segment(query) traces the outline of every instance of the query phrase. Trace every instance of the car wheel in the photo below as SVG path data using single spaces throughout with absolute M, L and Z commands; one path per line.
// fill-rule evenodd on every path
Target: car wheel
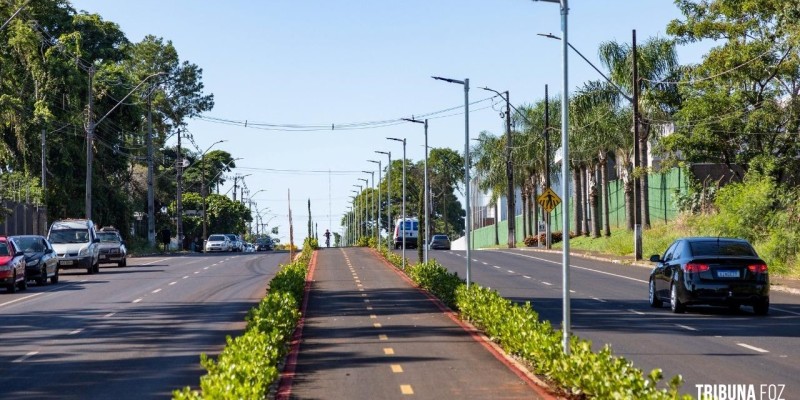
M 118 263 L 118 267 L 126 267 L 127 263 L 126 265 L 126 259 L 124 258 Z
M 766 299 L 762 301 L 753 305 L 753 310 L 756 315 L 763 316 L 767 315 L 769 311 L 769 301 L 770 300 Z
M 670 290 L 670 301 L 671 311 L 674 313 L 682 313 L 685 309 L 685 304 L 681 303 L 678 297 L 678 293 L 677 284 L 673 283 Z
M 37 281 L 37 285 L 41 286 L 46 285 L 47 281 L 47 268 L 45 264 L 41 269 L 39 278 L 35 281 Z
M 663 306 L 663 302 L 662 301 L 657 295 L 655 287 L 655 283 L 653 279 L 652 278 L 649 282 L 649 303 L 651 307 L 655 308 L 659 308 Z
M 87 268 L 87 274 L 91 275 L 92 274 L 94 273 L 94 267 L 95 266 L 91 265 Z
M 51 284 L 55 284 L 58 283 L 59 279 L 59 269 L 56 267 L 54 274 L 50 279 Z
M 12 294 L 16 292 L 17 288 L 16 275 L 16 273 L 15 273 L 11 282 L 7 287 L 7 292 Z
M 93 267 L 94 274 L 95 273 L 99 273 L 100 271 L 100 266 L 99 259 L 98 261 Z
M 20 291 L 21 290 L 25 290 L 28 288 L 28 284 L 27 277 L 25 277 L 19 284 Z

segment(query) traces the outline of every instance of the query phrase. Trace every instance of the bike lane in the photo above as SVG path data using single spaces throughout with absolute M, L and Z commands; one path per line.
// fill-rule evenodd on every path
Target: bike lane
M 330 248 L 318 250 L 309 289 L 299 348 L 291 355 L 280 387 L 276 398 L 309 399 L 390 399 L 411 397 L 426 399 L 462 398 L 467 399 L 530 399 L 553 398 L 547 392 L 495 350 L 445 312 L 437 301 L 433 300 L 380 258 L 372 250 L 361 248 Z

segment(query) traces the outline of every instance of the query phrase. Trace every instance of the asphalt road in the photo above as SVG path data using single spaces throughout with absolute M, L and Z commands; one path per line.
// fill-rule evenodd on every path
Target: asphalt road
M 755 385 L 757 399 L 762 385 L 772 385 L 783 390 L 782 399 L 800 398 L 800 296 L 772 290 L 770 315 L 765 317 L 754 316 L 750 307 L 742 307 L 740 311 L 731 311 L 726 308 L 694 307 L 684 314 L 672 314 L 667 307 L 653 310 L 647 302 L 647 283 L 650 269 L 576 257 L 571 257 L 571 317 L 573 334 L 592 341 L 595 349 L 609 343 L 616 354 L 627 358 L 646 373 L 655 368 L 662 368 L 666 380 L 679 373 L 686 379 L 681 391 L 697 396 L 697 385 L 730 384 Z M 542 319 L 550 320 L 555 327 L 560 327 L 562 320 L 562 276 L 561 255 L 516 249 L 472 251 L 471 275 L 473 282 L 499 291 L 502 296 L 519 302 L 530 301 Z M 465 277 L 466 263 L 464 251 L 430 251 L 429 256 L 461 276 Z
M 62 272 L 59 283 L 38 287 L 32 282 L 27 290 L 12 294 L 0 292 L 0 398 L 27 399 L 123 399 L 168 398 L 173 390 L 188 386 L 196 388 L 204 371 L 199 364 L 201 352 L 216 356 L 225 344 L 225 335 L 235 335 L 243 329 L 246 312 L 264 297 L 268 282 L 277 271 L 278 264 L 288 262 L 288 254 L 271 252 L 134 258 L 128 260 L 128 267 L 102 266 L 99 274 L 89 275 L 76 270 Z

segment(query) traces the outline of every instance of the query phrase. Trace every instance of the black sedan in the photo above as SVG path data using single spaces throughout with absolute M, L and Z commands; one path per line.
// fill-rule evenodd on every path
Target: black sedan
M 438 234 L 432 236 L 431 241 L 429 247 L 430 249 L 434 249 L 451 250 L 451 243 L 447 235 Z
M 649 260 L 657 264 L 650 274 L 649 285 L 649 304 L 654 307 L 661 307 L 663 302 L 669 302 L 672 311 L 676 313 L 684 312 L 686 306 L 703 304 L 707 305 L 726 306 L 736 310 L 742 305 L 752 306 L 756 315 L 767 315 L 769 308 L 769 284 L 767 264 L 759 258 L 750 243 L 742 239 L 706 237 L 679 238 L 668 247 L 663 256 L 653 255 Z
M 48 278 L 53 285 L 59 281 L 58 259 L 54 250 L 45 237 L 37 235 L 22 235 L 12 237 L 15 242 L 24 253 L 26 265 L 26 274 L 27 280 L 35 280 L 38 285 L 46 285 Z

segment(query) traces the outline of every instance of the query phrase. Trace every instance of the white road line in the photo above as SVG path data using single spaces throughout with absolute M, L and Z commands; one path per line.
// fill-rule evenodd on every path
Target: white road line
M 190 276 L 185 276 L 181 279 L 188 279 L 189 277 Z
M 635 314 L 640 315 L 646 315 L 644 314 L 646 313 L 642 312 L 636 310 L 630 309 L 627 311 L 629 311 Z
M 523 277 L 527 279 L 531 279 L 531 277 L 529 276 L 523 275 Z
M 151 292 L 153 293 L 154 293 L 154 294 L 159 292 L 163 289 L 158 288 L 160 289 L 157 289 Z
M 199 271 L 195 271 L 194 274 L 198 274 L 201 272 Z
M 500 269 L 501 267 L 496 265 L 492 266 L 497 269 Z
M 739 346 L 762 353 L 768 353 L 769 351 L 764 349 L 753 346 L 743 343 L 737 343 Z
M 676 326 L 677 326 L 684 329 L 691 331 L 697 331 L 697 329 L 689 326 L 680 324 L 676 324 Z
M 791 314 L 796 315 L 800 315 L 800 313 L 789 310 L 784 309 L 771 306 L 770 308 L 773 310 Z
M 170 282 L 169 285 L 172 286 L 170 285 L 174 285 L 178 282 L 176 281 L 172 281 L 174 282 Z
M 37 293 L 35 294 L 29 295 L 21 298 L 2 303 L 0 303 L 0 307 L 8 305 L 21 301 L 34 297 L 44 294 L 45 293 Z
M 599 302 L 603 302 L 604 303 L 608 301 L 599 298 L 593 297 L 592 299 Z
M 544 281 L 542 281 L 543 284 L 548 286 L 552 286 L 552 284 L 548 282 Z
M 643 283 L 648 283 L 648 281 L 630 277 L 589 268 L 576 266 L 571 264 L 570 267 L 575 269 L 579 269 L 598 273 L 621 278 Z M 533 256 L 511 252 L 507 254 L 513 254 L 518 256 L 525 257 L 557 265 L 561 265 L 561 261 L 553 261 Z
M 18 363 L 22 362 L 25 360 L 39 353 L 38 351 L 32 351 L 21 357 L 11 362 Z
M 111 313 L 107 313 L 109 314 L 104 315 L 104 318 L 109 318 L 115 315 L 117 313 L 113 312 Z
M 484 265 L 488 265 L 488 263 L 486 262 L 480 262 Z
M 570 290 L 570 293 L 576 293 L 576 291 L 574 290 Z
M 79 328 L 81 329 L 72 330 L 74 331 L 69 332 L 69 335 L 74 335 L 79 333 L 83 331 L 83 328 Z
M 142 301 L 144 299 L 140 298 L 137 298 L 139 299 L 135 299 L 135 300 L 131 302 L 133 303 L 137 303 Z
M 508 270 L 508 273 L 513 273 L 511 274 L 516 273 L 512 270 Z
M 209 269 L 209 267 L 205 267 L 202 269 L 207 270 Z
M 142 264 L 137 264 L 140 265 L 149 265 L 153 264 L 157 262 L 163 261 L 169 259 L 167 258 L 164 258 L 156 260 L 146 263 Z

